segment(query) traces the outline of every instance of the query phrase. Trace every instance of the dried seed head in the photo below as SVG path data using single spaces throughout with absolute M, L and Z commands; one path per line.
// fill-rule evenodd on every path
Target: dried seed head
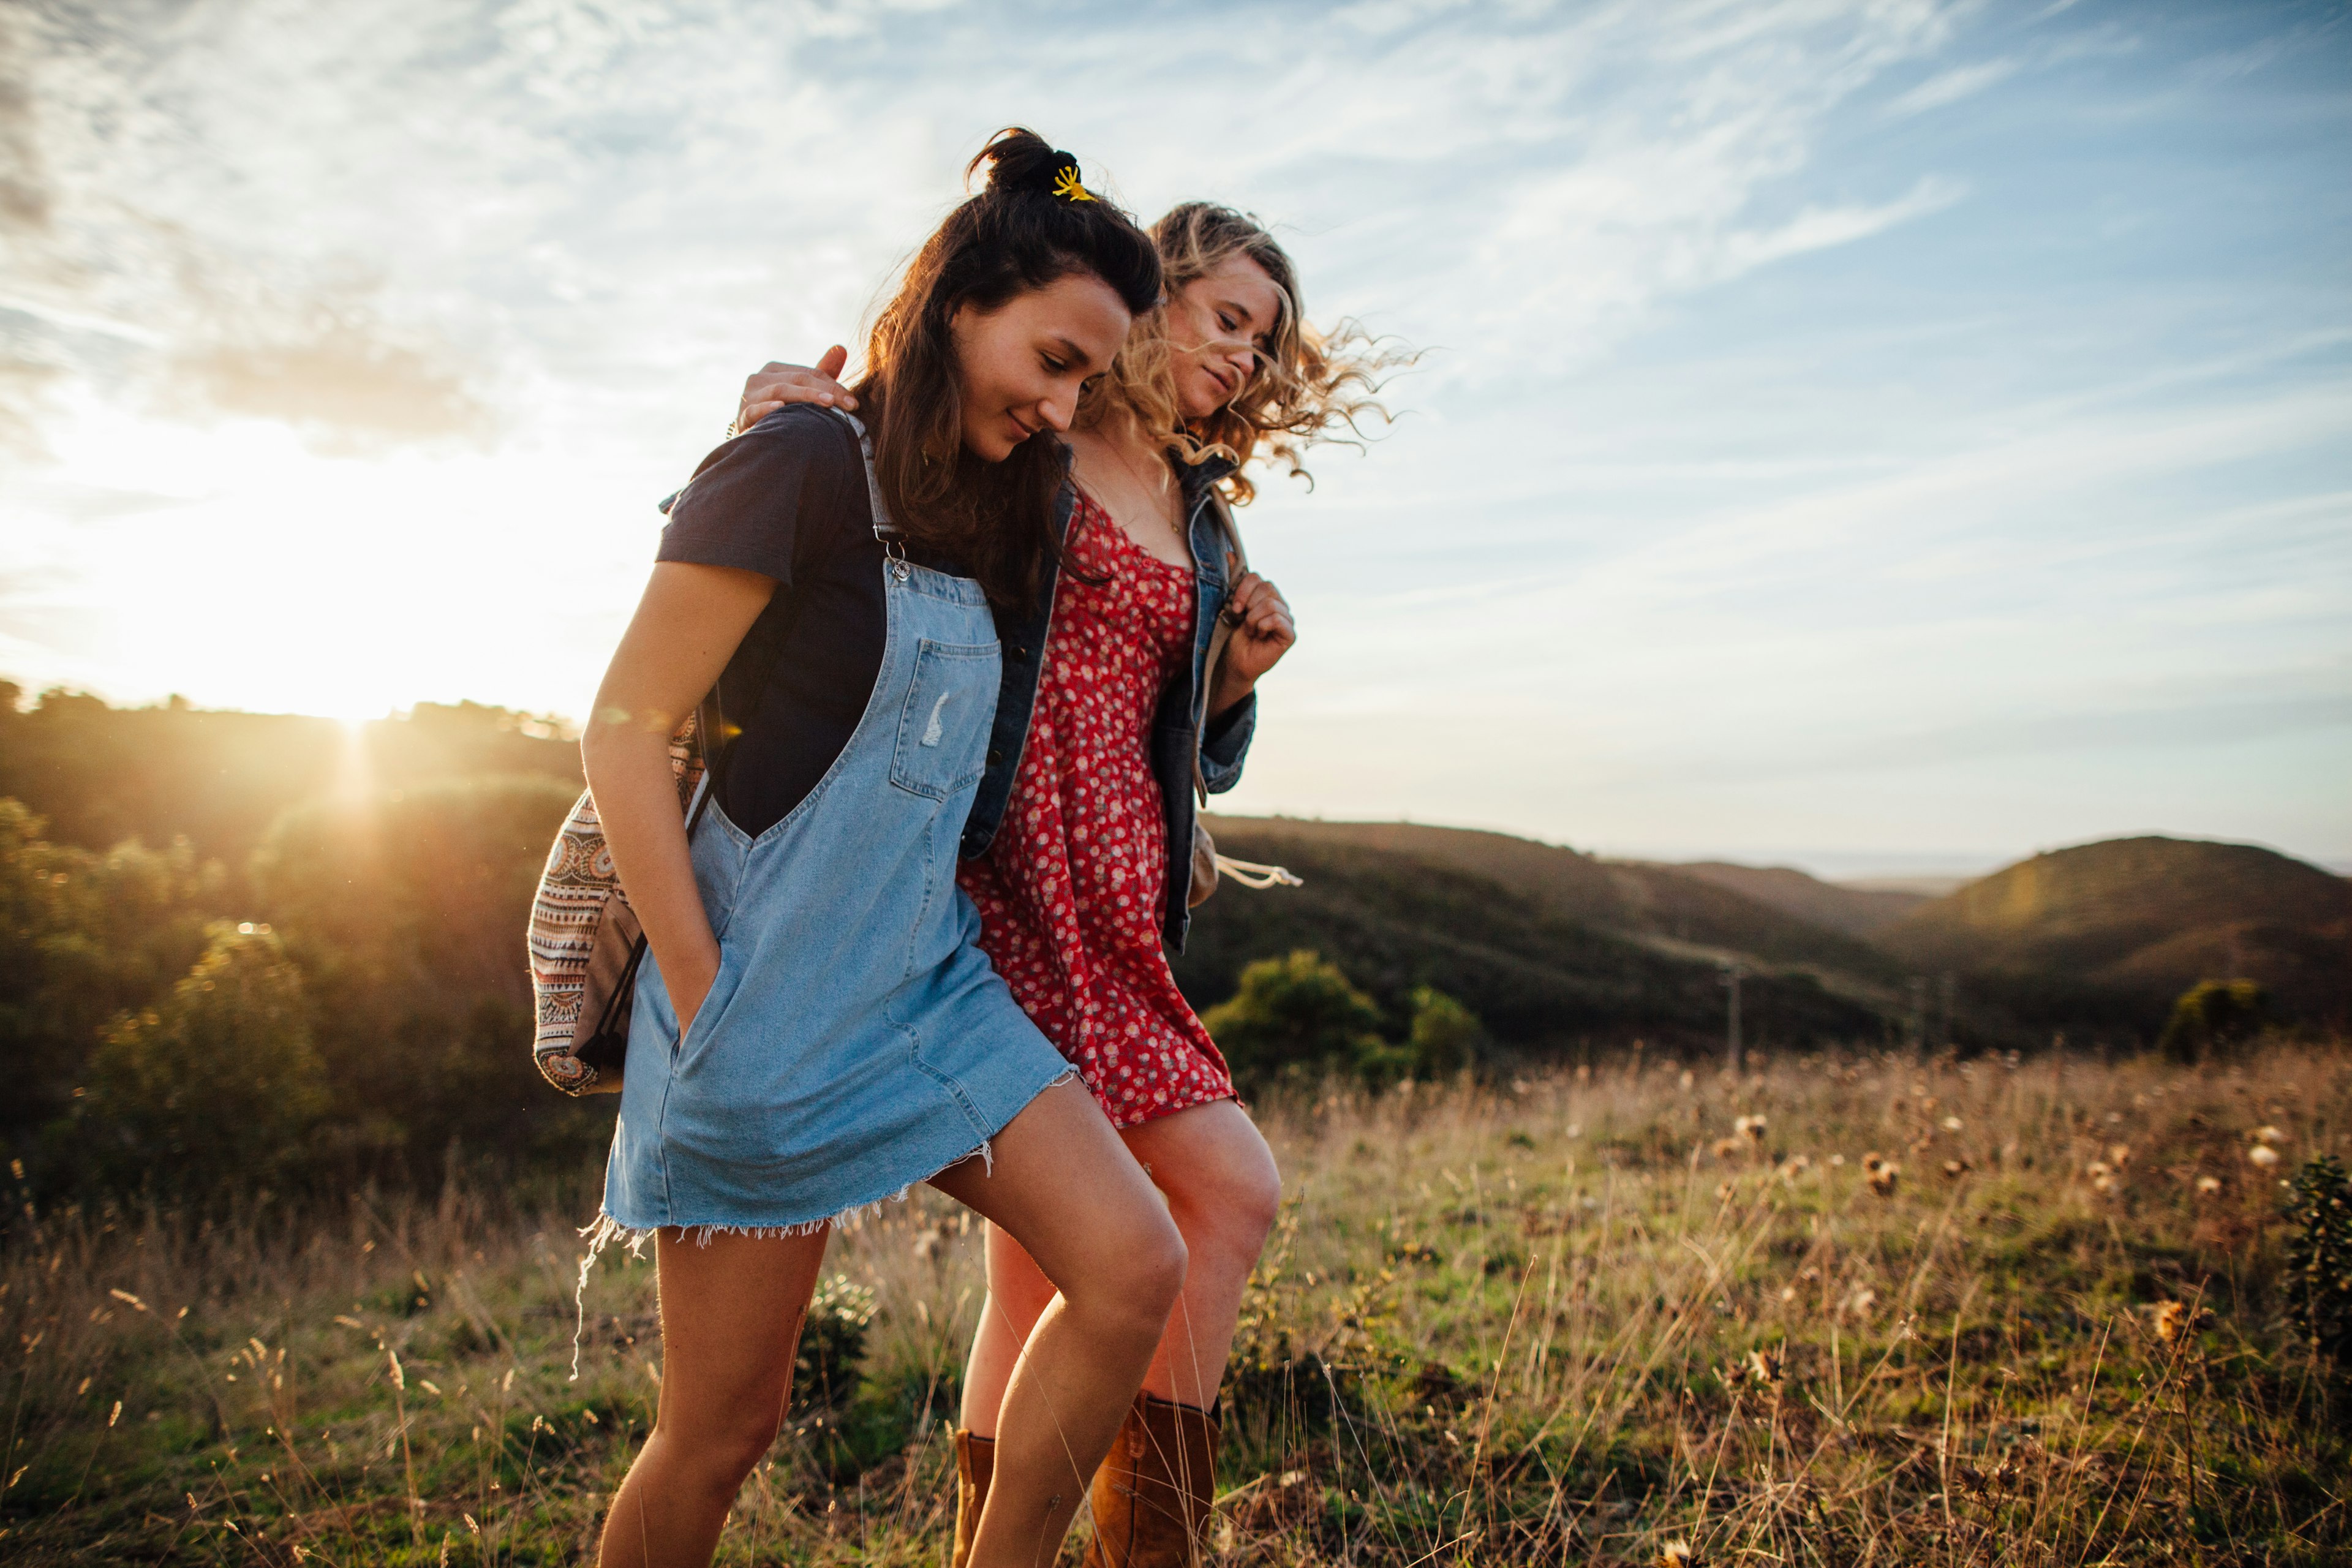
M 2132 1156 L 2131 1145 L 2122 1142 L 2116 1142 L 2109 1145 L 2107 1152 L 2107 1159 L 2118 1171 L 2127 1165 Z
M 2281 1129 L 2274 1125 L 2266 1124 L 2255 1130 L 2252 1135 L 2254 1140 L 2262 1143 L 2273 1144 L 2288 1141 L 2288 1135 Z
M 2199 1177 L 2195 1184 L 2195 1191 L 2200 1194 L 2210 1194 L 2219 1192 L 2223 1184 L 2218 1177 L 2209 1174 Z
M 1656 1568 L 1697 1568 L 1698 1560 L 1687 1541 L 1677 1540 L 1666 1542 L 1661 1547 Z
M 2168 1344 L 2175 1344 L 2212 1321 L 2213 1314 L 2209 1310 L 2175 1300 L 2166 1300 L 2153 1308 L 2155 1331 L 2159 1340 Z
M 2258 1168 L 2268 1170 L 2279 1164 L 2281 1157 L 2277 1151 L 2268 1143 L 2257 1143 L 2248 1149 L 2246 1155 L 2247 1160 Z

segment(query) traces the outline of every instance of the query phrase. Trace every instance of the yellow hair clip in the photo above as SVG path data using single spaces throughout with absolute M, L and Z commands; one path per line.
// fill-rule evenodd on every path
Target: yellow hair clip
M 1090 202 L 1097 199 L 1080 182 L 1078 167 L 1072 163 L 1064 165 L 1057 170 L 1051 192 L 1053 195 L 1075 202 L 1086 201 Z

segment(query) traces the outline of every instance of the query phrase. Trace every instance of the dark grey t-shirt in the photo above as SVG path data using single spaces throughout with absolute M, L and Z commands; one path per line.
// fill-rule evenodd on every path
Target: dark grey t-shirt
M 856 435 L 839 416 L 813 405 L 793 405 L 777 411 L 708 455 L 670 508 L 656 560 L 741 568 L 775 580 L 776 592 L 726 667 L 719 687 L 725 714 L 740 731 L 723 759 L 717 803 L 736 826 L 755 837 L 786 816 L 814 788 L 847 743 L 864 712 L 880 669 L 887 635 L 883 548 L 875 536 L 863 463 Z M 914 558 L 944 570 L 957 569 L 913 551 Z

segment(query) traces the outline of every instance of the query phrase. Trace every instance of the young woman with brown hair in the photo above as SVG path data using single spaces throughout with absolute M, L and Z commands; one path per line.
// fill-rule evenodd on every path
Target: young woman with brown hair
M 999 1568 L 1049 1563 L 1141 1382 L 1183 1277 L 1181 1236 L 1109 1122 L 978 950 L 979 915 L 955 883 L 957 840 L 984 773 L 1002 662 L 989 603 L 1030 594 L 1058 557 L 1052 515 L 1066 461 L 1055 439 L 1160 289 L 1150 240 L 1080 182 L 1074 160 L 1019 131 L 999 135 L 975 161 L 991 177 L 927 242 L 872 333 L 857 400 L 872 427 L 817 408 L 792 409 L 712 453 L 673 504 L 654 574 L 597 695 L 583 753 L 613 858 L 651 948 L 638 983 L 602 1223 L 656 1240 L 665 1366 L 656 1425 L 608 1513 L 600 1561 L 611 1565 L 707 1563 L 738 1489 L 784 1419 L 796 1340 L 833 1220 L 926 1180 L 1020 1240 L 1059 1292 L 1023 1342 L 1003 1403 L 995 1489 L 976 1521 L 970 1560 Z M 714 685 L 740 730 L 709 778 L 709 806 L 684 829 L 667 752 L 671 729 Z
M 1273 584 L 1243 568 L 1217 491 L 1249 500 L 1244 463 L 1264 456 L 1299 472 L 1302 446 L 1363 414 L 1383 359 L 1349 331 L 1327 339 L 1305 321 L 1293 263 L 1260 225 L 1232 210 L 1196 202 L 1175 208 L 1154 227 L 1169 294 L 1160 314 L 1141 320 L 1066 438 L 1075 463 L 1055 512 L 1062 557 L 1035 595 L 997 611 L 1007 658 L 988 771 L 963 833 L 961 882 L 982 912 L 982 944 L 1024 1008 L 1077 1069 L 1163 1195 L 1189 1251 L 1184 1286 L 1139 1396 L 1093 1486 L 1094 1563 L 1138 1566 L 1192 1562 L 1213 1491 L 1214 1409 L 1244 1289 L 1280 1203 L 1280 1178 L 1264 1139 L 1237 1101 L 1222 1057 L 1175 984 L 1165 951 L 1181 951 L 1188 925 L 1195 776 L 1213 794 L 1236 783 L 1255 722 L 1255 685 L 1296 640 L 1289 608 Z M 988 1296 L 963 1384 L 957 1563 L 962 1563 L 998 1463 L 1003 1400 L 1024 1342 L 1056 1290 L 1016 1237 L 989 1227 Z M 856 395 L 833 381 L 846 357 L 836 348 L 812 369 L 773 364 L 747 381 L 739 421 L 807 401 L 855 406 Z M 1207 655 L 1221 617 L 1233 631 L 1214 670 Z

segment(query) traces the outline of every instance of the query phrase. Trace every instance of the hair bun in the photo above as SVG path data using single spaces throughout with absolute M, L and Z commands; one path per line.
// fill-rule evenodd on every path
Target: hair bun
M 1055 197 L 1073 203 L 1097 201 L 1097 196 L 1084 186 L 1081 167 L 1074 153 L 1054 148 L 1033 131 L 1014 126 L 998 133 L 973 161 L 974 169 L 984 163 L 990 169 L 989 187 L 992 191 Z

